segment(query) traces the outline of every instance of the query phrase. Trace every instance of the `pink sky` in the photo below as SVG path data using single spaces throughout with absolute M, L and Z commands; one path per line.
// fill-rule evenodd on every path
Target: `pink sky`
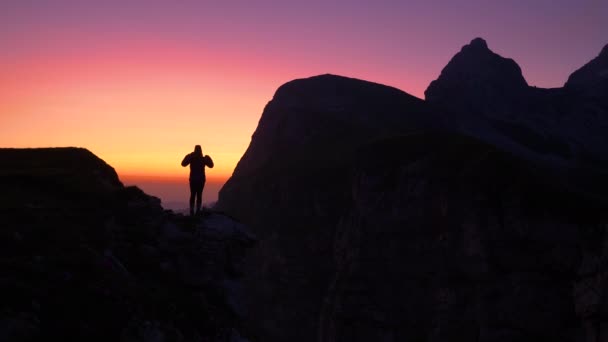
M 213 157 L 217 166 L 207 175 L 220 185 L 228 177 L 249 143 L 264 106 L 279 86 L 289 80 L 326 73 L 338 74 L 391 85 L 422 98 L 424 90 L 461 46 L 478 36 L 485 38 L 492 50 L 518 62 L 529 84 L 544 87 L 560 87 L 569 74 L 597 55 L 608 40 L 608 2 L 601 0 L 567 1 L 460 1 L 447 4 L 443 1 L 253 1 L 243 2 L 227 1 L 220 5 L 208 5 L 206 1 L 163 2 L 159 1 L 59 1 L 3 1 L 0 6 L 0 147 L 82 146 L 87 148 L 115 167 L 120 175 L 136 183 L 138 178 L 156 176 L 185 179 L 188 171 L 179 166 L 180 159 L 198 143 Z M 217 194 L 209 192 L 207 200 L 214 200 Z

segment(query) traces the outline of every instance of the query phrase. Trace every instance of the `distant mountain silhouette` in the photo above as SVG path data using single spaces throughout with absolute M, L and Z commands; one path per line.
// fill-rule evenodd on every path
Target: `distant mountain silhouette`
M 607 91 L 602 87 L 605 52 L 574 74 L 563 89 L 542 89 L 528 86 L 517 64 L 490 51 L 485 41 L 478 37 L 456 54 L 425 93 L 426 102 L 393 88 L 330 74 L 292 81 L 280 87 L 266 107 L 249 147 L 220 194 L 217 207 L 251 226 L 261 240 L 245 272 L 250 309 L 249 323 L 264 341 L 399 341 L 412 340 L 555 341 L 594 340 L 601 329 L 594 317 L 608 309 L 603 275 L 608 269 L 601 261 L 607 256 L 608 194 Z

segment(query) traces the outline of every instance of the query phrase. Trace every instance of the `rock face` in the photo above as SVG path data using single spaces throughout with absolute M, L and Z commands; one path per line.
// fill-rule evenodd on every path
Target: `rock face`
M 87 150 L 71 148 L 49 149 L 0 149 L 0 185 L 3 190 L 1 197 L 0 262 L 2 271 L 0 277 L 0 341 L 92 340 L 97 341 L 225 341 L 240 335 L 241 317 L 245 314 L 240 292 L 241 265 L 245 250 L 253 244 L 254 238 L 243 225 L 221 214 L 213 213 L 195 220 L 163 210 L 158 199 L 147 195 L 135 187 L 123 187 L 113 169 Z
M 608 225 L 608 195 L 605 127 L 608 110 L 594 85 L 582 91 L 569 88 L 546 90 L 528 86 L 515 62 L 492 53 L 483 40 L 477 38 L 459 52 L 427 90 L 427 101 L 420 101 L 394 89 L 350 79 L 327 76 L 293 81 L 280 88 L 267 106 L 250 145 L 234 173 L 220 193 L 218 208 L 250 225 L 261 241 L 247 262 L 245 285 L 251 310 L 248 323 L 263 341 L 515 341 L 605 341 L 608 327 L 602 318 L 608 310 L 605 281 Z M 373 96 L 364 95 L 373 88 Z

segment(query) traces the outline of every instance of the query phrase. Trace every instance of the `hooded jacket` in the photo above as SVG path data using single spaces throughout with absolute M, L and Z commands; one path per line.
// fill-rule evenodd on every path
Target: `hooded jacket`
M 214 165 L 212 159 L 207 155 L 198 155 L 193 152 L 185 156 L 185 157 L 180 165 L 185 166 L 190 165 L 190 181 L 206 181 L 205 170 L 205 166 L 206 166 L 212 169 Z

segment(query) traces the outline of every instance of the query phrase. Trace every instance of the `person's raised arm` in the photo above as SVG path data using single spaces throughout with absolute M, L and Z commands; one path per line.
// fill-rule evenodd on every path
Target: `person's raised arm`
M 209 155 L 206 155 L 205 158 L 205 162 L 206 166 L 210 167 L 208 168 L 213 168 L 214 166 L 214 165 L 213 161 Z
M 192 154 L 187 154 L 184 158 L 182 162 L 181 163 L 182 166 L 185 167 L 190 163 L 191 155 Z

